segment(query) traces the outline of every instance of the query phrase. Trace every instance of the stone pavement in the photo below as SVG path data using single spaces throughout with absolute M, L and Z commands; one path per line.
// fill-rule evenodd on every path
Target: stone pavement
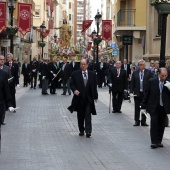
M 2 150 L 0 156 L 0 170 L 161 170 L 159 169 L 170 170 L 170 141 L 169 128 L 167 128 L 163 143 L 165 147 L 154 150 L 150 149 L 150 145 L 149 128 L 143 127 L 133 127 L 134 120 L 133 119 L 134 105 L 125 101 L 122 108 L 123 114 L 118 114 L 108 113 L 109 96 L 107 88 L 99 89 L 99 100 L 96 106 L 98 115 L 93 117 L 93 132 L 91 138 L 81 137 L 78 136 L 78 130 L 77 126 L 76 113 L 71 114 L 67 109 L 71 101 L 73 95 L 61 96 L 62 90 L 57 90 L 57 95 L 42 96 L 40 89 L 21 88 L 17 90 L 17 106 L 21 108 L 15 113 L 11 113 L 7 112 L 6 119 L 6 125 L 2 127 Z

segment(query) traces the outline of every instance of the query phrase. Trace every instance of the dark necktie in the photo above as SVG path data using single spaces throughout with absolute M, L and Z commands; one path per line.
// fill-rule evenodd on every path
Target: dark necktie
M 12 62 L 9 62 L 9 68 L 11 69 L 12 66 Z

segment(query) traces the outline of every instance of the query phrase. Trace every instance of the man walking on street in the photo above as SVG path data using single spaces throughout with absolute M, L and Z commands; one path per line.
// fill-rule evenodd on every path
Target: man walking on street
M 86 137 L 89 138 L 90 138 L 92 130 L 91 115 L 91 114 L 96 115 L 96 113 L 94 101 L 96 101 L 97 103 L 98 95 L 97 88 L 96 75 L 94 72 L 87 70 L 88 66 L 88 62 L 86 59 L 82 59 L 80 62 L 80 66 L 81 70 L 76 70 L 78 71 L 73 72 L 71 79 L 71 89 L 74 94 L 72 101 L 72 104 L 68 108 L 71 113 L 74 111 L 77 111 L 77 115 L 79 131 L 80 131 L 79 136 L 83 136 L 84 134 L 84 130 L 86 133 Z M 85 127 L 84 125 L 85 122 Z
M 111 112 L 116 113 L 122 113 L 121 110 L 121 109 L 123 98 L 124 91 L 127 90 L 127 78 L 126 71 L 123 69 L 121 69 L 121 61 L 117 61 L 116 64 L 116 68 L 111 69 L 110 72 L 109 80 L 110 90 L 108 90 L 112 92 L 113 100 L 112 98 L 113 107 L 113 111 Z
M 149 80 L 145 90 L 144 97 L 141 105 L 141 109 L 146 109 L 149 114 L 150 114 L 151 118 L 151 126 L 150 130 L 151 142 L 151 148 L 154 149 L 158 147 L 163 147 L 162 141 L 165 128 L 165 123 L 167 115 L 168 114 L 170 114 L 170 82 L 166 79 L 168 75 L 167 69 L 165 68 L 160 68 L 158 72 L 158 77 L 153 78 Z
M 143 99 L 144 94 L 148 80 L 151 78 L 152 78 L 152 74 L 150 70 L 146 69 L 145 68 L 145 61 L 143 60 L 139 60 L 138 63 L 138 70 L 134 71 L 132 75 L 130 86 L 130 94 L 131 96 L 136 95 L 134 98 L 135 106 L 135 117 L 134 115 L 135 122 L 134 126 L 140 126 L 140 106 Z M 143 113 L 141 116 L 141 126 L 148 126 L 148 124 L 146 122 L 146 117 Z

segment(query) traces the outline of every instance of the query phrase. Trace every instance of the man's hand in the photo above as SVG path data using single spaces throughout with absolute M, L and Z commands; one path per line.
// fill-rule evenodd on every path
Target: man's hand
M 146 113 L 146 109 L 140 109 L 140 115 L 142 115 L 142 114 L 146 116 L 146 118 L 148 118 L 147 111 Z
M 126 88 L 125 90 L 124 88 L 124 92 L 127 92 Z
M 49 71 L 52 73 L 53 75 L 53 71 Z
M 169 91 L 170 89 L 170 82 L 169 81 L 165 81 L 167 82 L 163 85 L 168 88 Z
M 107 85 L 110 87 L 112 87 L 112 84 L 110 83 Z
M 38 74 L 41 75 L 40 71 Z
M 42 80 L 44 80 L 46 76 L 44 76 L 43 75 Z
M 15 108 L 11 107 L 10 107 L 7 109 L 11 112 L 14 112 L 15 110 Z
M 17 84 L 17 88 L 20 88 L 20 86 L 21 85 Z
M 56 77 L 56 74 L 53 74 L 54 77 Z
M 94 101 L 96 104 L 98 100 L 96 99 Z
M 133 93 L 131 93 L 129 94 L 130 98 L 134 97 Z
M 79 96 L 80 92 L 77 90 L 75 90 L 74 93 L 74 95 Z

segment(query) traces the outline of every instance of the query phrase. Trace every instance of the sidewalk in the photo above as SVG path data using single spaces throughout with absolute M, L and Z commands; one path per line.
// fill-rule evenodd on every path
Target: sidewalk
M 6 125 L 2 127 L 2 150 L 0 156 L 0 170 L 84 170 L 157 170 L 161 169 L 166 170 L 170 170 L 170 163 L 169 159 L 170 151 L 169 128 L 166 129 L 166 135 L 163 143 L 165 147 L 154 150 L 150 149 L 150 143 L 149 128 L 143 127 L 133 127 L 134 120 L 133 119 L 134 107 L 133 103 L 123 102 L 122 114 L 117 114 L 109 113 L 108 103 L 109 99 L 108 89 L 106 88 L 99 89 L 99 100 L 96 106 L 98 115 L 93 116 L 93 132 L 91 138 L 81 137 L 78 136 L 77 119 L 76 113 L 71 114 L 67 109 L 71 102 L 72 96 L 61 96 L 62 90 L 57 90 L 57 95 L 42 96 L 40 89 L 21 88 L 17 90 L 17 106 L 21 108 L 15 113 L 11 113 L 7 112 L 6 119 Z

